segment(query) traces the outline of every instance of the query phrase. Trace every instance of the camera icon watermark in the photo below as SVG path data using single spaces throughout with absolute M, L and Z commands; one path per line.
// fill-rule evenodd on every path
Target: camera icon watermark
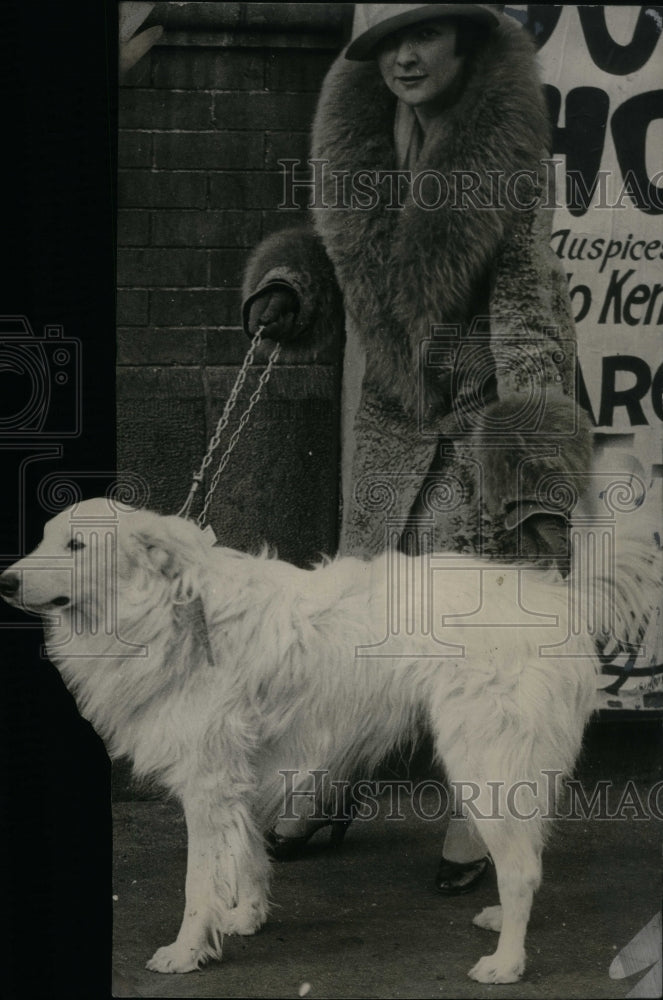
M 529 329 L 523 318 L 516 315 L 498 323 L 488 317 L 477 316 L 466 331 L 456 324 L 432 326 L 430 337 L 421 341 L 419 359 L 419 430 L 422 436 L 439 436 L 439 406 L 453 413 L 459 432 L 464 435 L 479 431 L 483 438 L 502 443 L 514 438 L 545 432 L 548 439 L 559 435 L 549 417 L 550 401 L 573 389 L 576 366 L 576 345 L 572 339 L 559 339 L 556 327 L 534 332 Z M 508 398 L 509 404 L 493 413 L 489 403 Z M 565 427 L 561 434 L 568 438 L 569 428 Z
M 0 396 L 0 440 L 38 436 L 40 440 L 77 437 L 81 434 L 82 416 L 81 383 L 81 344 L 78 339 L 66 337 L 60 325 L 46 325 L 42 336 L 35 335 L 25 315 L 0 316 L 0 373 L 3 390 Z

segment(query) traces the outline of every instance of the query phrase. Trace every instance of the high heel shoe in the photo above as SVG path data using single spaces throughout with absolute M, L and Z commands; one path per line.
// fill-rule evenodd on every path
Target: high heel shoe
M 270 829 L 265 836 L 268 854 L 276 861 L 289 861 L 296 860 L 305 854 L 304 849 L 311 838 L 322 829 L 331 827 L 329 842 L 330 849 L 338 849 L 342 844 L 353 817 L 342 816 L 319 822 L 311 821 L 309 830 L 304 834 L 290 837 L 278 833 L 275 828 Z
M 469 862 L 464 863 L 456 862 L 441 858 L 435 878 L 435 888 L 441 894 L 450 896 L 462 894 L 473 891 L 485 875 L 491 862 L 491 858 L 487 855 L 482 858 Z

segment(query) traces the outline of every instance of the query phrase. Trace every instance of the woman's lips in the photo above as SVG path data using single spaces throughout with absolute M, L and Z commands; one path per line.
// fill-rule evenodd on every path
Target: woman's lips
M 425 73 L 424 75 L 412 76 L 399 76 L 395 79 L 400 83 L 404 85 L 415 85 L 423 81 L 426 77 Z

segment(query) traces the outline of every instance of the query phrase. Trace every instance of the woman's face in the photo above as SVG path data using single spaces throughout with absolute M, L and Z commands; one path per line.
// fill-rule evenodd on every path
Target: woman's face
M 381 44 L 377 59 L 382 76 L 389 89 L 401 100 L 412 107 L 427 105 L 433 107 L 445 94 L 458 77 L 465 58 L 455 54 L 457 32 L 455 22 L 448 20 L 431 20 L 407 27 L 387 37 Z

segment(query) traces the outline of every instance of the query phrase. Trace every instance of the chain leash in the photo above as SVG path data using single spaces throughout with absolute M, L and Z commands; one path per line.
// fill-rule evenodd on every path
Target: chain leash
M 254 358 L 264 327 L 260 326 L 255 333 L 236 379 L 210 441 L 205 455 L 198 471 L 193 473 L 193 480 L 187 499 L 178 513 L 179 517 L 190 518 L 191 507 L 205 474 L 220 443 L 222 434 L 227 426 Z M 220 478 L 238 441 L 254 407 L 271 375 L 273 367 L 280 353 L 281 345 L 277 343 L 271 353 L 264 369 L 234 432 L 231 436 L 212 479 L 201 512 L 196 519 L 198 526 L 203 527 Z

